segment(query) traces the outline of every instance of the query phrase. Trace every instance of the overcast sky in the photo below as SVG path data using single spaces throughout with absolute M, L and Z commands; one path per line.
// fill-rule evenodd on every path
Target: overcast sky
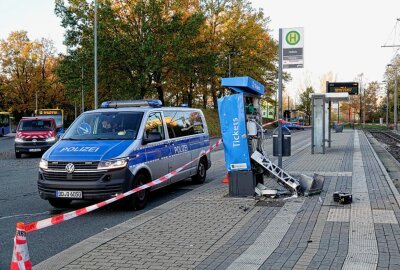
M 371 1 L 341 0 L 330 1 L 312 0 L 253 0 L 253 7 L 262 8 L 271 21 L 269 27 L 274 38 L 278 39 L 278 28 L 304 27 L 304 69 L 295 69 L 285 70 L 292 74 L 293 79 L 287 88 L 290 93 L 295 94 L 307 84 L 311 84 L 314 88 L 319 89 L 322 76 L 331 71 L 338 81 L 353 81 L 359 74 L 363 73 L 363 81 L 367 83 L 373 81 L 382 81 L 385 67 L 395 55 L 397 49 L 389 48 L 381 48 L 382 45 L 400 44 L 400 22 L 396 23 L 400 15 L 400 0 Z M 22 30 L 27 30 L 30 39 L 39 39 L 43 37 L 52 39 L 60 52 L 65 52 L 65 48 L 62 44 L 64 30 L 60 27 L 60 20 L 54 13 L 54 0 L 0 0 L 0 38 L 5 40 L 11 31 Z M 397 32 L 394 31 L 397 24 Z
M 266 16 L 269 16 L 271 33 L 277 41 L 280 28 L 304 27 L 304 69 L 291 69 L 285 70 L 292 74 L 293 80 L 287 87 L 293 94 L 304 85 L 306 81 L 311 81 L 312 86 L 319 89 L 321 76 L 331 71 L 335 76 L 337 81 L 353 81 L 359 74 L 363 73 L 363 81 L 367 83 L 373 81 L 382 82 L 386 65 L 394 56 L 398 48 L 382 48 L 381 45 L 400 45 L 400 22 L 396 22 L 400 15 L 400 0 L 389 0 L 381 1 L 371 0 L 367 1 L 345 0 L 326 1 L 316 0 L 253 0 L 253 7 L 263 7 Z M 393 31 L 397 24 L 397 34 Z

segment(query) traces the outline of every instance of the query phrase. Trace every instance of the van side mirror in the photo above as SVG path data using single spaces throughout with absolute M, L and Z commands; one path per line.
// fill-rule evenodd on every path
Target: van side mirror
M 147 137 L 148 138 L 143 138 L 143 144 L 146 144 L 154 142 L 161 141 L 162 139 L 161 133 L 159 132 L 150 132 Z

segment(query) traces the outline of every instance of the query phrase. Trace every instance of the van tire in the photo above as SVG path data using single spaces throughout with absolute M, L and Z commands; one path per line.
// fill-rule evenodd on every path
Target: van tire
M 68 199 L 57 199 L 51 198 L 53 199 L 48 199 L 49 204 L 56 208 L 66 208 L 70 206 L 72 200 Z
M 149 191 L 150 190 L 146 189 L 141 191 L 140 191 L 133 194 L 129 196 L 123 201 L 124 207 L 128 210 L 140 210 L 146 207 L 149 195 Z M 137 187 L 147 183 L 148 182 L 148 178 L 145 174 L 141 173 L 138 173 L 133 179 L 131 182 L 129 189 L 130 190 Z
M 192 176 L 192 182 L 195 184 L 203 184 L 205 181 L 206 180 L 207 162 L 205 158 L 202 158 L 200 161 L 198 166 L 196 175 Z
M 21 158 L 21 153 L 17 153 L 16 151 L 15 156 L 18 160 L 19 159 Z

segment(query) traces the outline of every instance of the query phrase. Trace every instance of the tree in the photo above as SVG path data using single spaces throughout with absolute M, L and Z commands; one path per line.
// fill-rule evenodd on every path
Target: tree
M 55 54 L 54 46 L 51 40 L 43 39 L 40 41 L 30 41 L 26 31 L 17 31 L 11 33 L 6 40 L 0 40 L 0 50 L 1 80 L 2 84 L 1 89 L 5 109 L 13 112 L 17 119 L 25 115 L 31 115 L 36 107 L 36 95 L 39 107 L 53 107 L 55 104 L 60 105 L 64 102 L 63 87 L 59 82 L 55 75 L 54 70 L 58 63 L 58 58 Z
M 379 83 L 376 81 L 369 83 L 367 88 L 363 91 L 365 96 L 363 100 L 364 103 L 365 101 L 365 117 L 366 117 L 365 121 L 368 122 L 378 122 L 379 120 L 380 114 L 379 109 L 378 98 L 377 94 L 379 90 Z
M 313 93 L 315 93 L 314 89 L 310 86 L 309 86 L 300 94 L 299 99 L 300 97 L 300 102 L 297 108 L 305 113 L 308 118 L 308 123 L 310 126 L 311 112 L 312 114 L 311 107 L 311 99 L 310 95 Z
M 196 47 L 199 43 L 194 42 L 204 21 L 202 14 L 196 10 L 189 12 L 184 8 L 191 4 L 184 1 L 168 2 L 160 0 L 129 0 L 122 2 L 117 2 L 104 0 L 98 2 L 98 41 L 99 98 L 140 98 L 157 96 L 164 103 L 164 96 L 169 87 L 166 83 L 171 74 L 176 74 L 183 70 L 185 62 L 194 63 Z M 91 62 L 93 43 L 92 39 L 93 27 L 93 6 L 88 4 L 85 0 L 77 0 L 65 5 L 63 0 L 57 0 L 56 5 L 56 14 L 62 18 L 62 24 L 67 30 L 66 44 L 70 47 L 68 58 L 62 62 L 61 70 L 68 71 L 65 73 L 59 72 L 64 82 L 69 78 L 63 75 L 72 73 L 68 70 L 73 70 L 73 65 L 81 59 L 85 59 L 85 65 Z M 91 83 L 93 79 L 88 77 L 84 80 Z M 86 67 L 87 71 L 92 67 Z M 93 73 L 87 72 L 87 76 Z
M 98 71 L 99 99 L 120 98 L 151 98 L 156 97 L 171 104 L 187 103 L 191 106 L 206 106 L 210 95 L 216 108 L 217 98 L 222 95 L 223 90 L 220 85 L 220 78 L 228 75 L 228 56 L 230 55 L 236 76 L 251 76 L 267 86 L 267 95 L 271 95 L 276 76 L 277 44 L 269 35 L 267 26 L 268 20 L 262 11 L 254 11 L 247 0 L 180 0 L 174 1 L 152 0 L 130 0 L 122 1 L 98 0 Z M 76 89 L 79 89 L 79 69 L 83 66 L 85 73 L 85 88 L 92 88 L 93 50 L 93 4 L 83 0 L 75 0 L 65 4 L 63 0 L 56 0 L 56 13 L 62 20 L 62 25 L 67 29 L 65 43 L 69 49 L 62 61 L 58 73 L 66 86 L 68 95 L 74 98 Z M 232 50 L 238 53 L 233 55 Z

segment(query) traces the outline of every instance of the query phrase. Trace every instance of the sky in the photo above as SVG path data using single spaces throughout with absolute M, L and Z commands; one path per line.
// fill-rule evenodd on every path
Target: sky
M 400 22 L 396 22 L 400 15 L 400 0 L 392 0 L 379 1 L 373 0 L 366 1 L 358 0 L 336 0 L 332 1 L 312 0 L 253 0 L 253 6 L 257 8 L 263 8 L 265 14 L 270 20 L 269 27 L 272 35 L 277 41 L 279 37 L 279 28 L 304 27 L 304 69 L 286 69 L 292 76 L 292 80 L 286 88 L 292 93 L 297 94 L 299 90 L 311 84 L 318 92 L 324 75 L 332 71 L 333 77 L 338 82 L 344 82 L 355 81 L 359 75 L 363 73 L 362 80 L 364 87 L 368 83 L 374 81 L 382 82 L 386 66 L 396 54 L 400 54 L 399 48 L 385 48 L 381 45 L 400 45 Z M 397 25 L 397 33 L 393 32 Z
M 269 17 L 270 21 L 268 25 L 271 35 L 278 41 L 279 28 L 304 27 L 304 69 L 286 69 L 285 71 L 292 75 L 292 80 L 286 87 L 288 92 L 291 96 L 296 95 L 307 86 L 312 86 L 319 92 L 321 81 L 325 74 L 331 72 L 335 81 L 342 82 L 355 81 L 361 73 L 363 85 L 373 81 L 382 82 L 386 66 L 400 50 L 396 48 L 383 48 L 382 45 L 400 45 L 400 22 L 396 22 L 400 15 L 400 0 L 369 1 L 355 0 L 336 0 L 332 1 L 312 0 L 252 0 L 254 8 L 263 8 L 265 15 Z M 65 52 L 66 48 L 63 44 L 64 29 L 60 25 L 60 19 L 54 14 L 54 0 L 0 0 L 0 39 L 6 39 L 10 32 L 18 30 L 27 30 L 30 40 L 39 39 L 45 37 L 53 40 L 59 52 Z

